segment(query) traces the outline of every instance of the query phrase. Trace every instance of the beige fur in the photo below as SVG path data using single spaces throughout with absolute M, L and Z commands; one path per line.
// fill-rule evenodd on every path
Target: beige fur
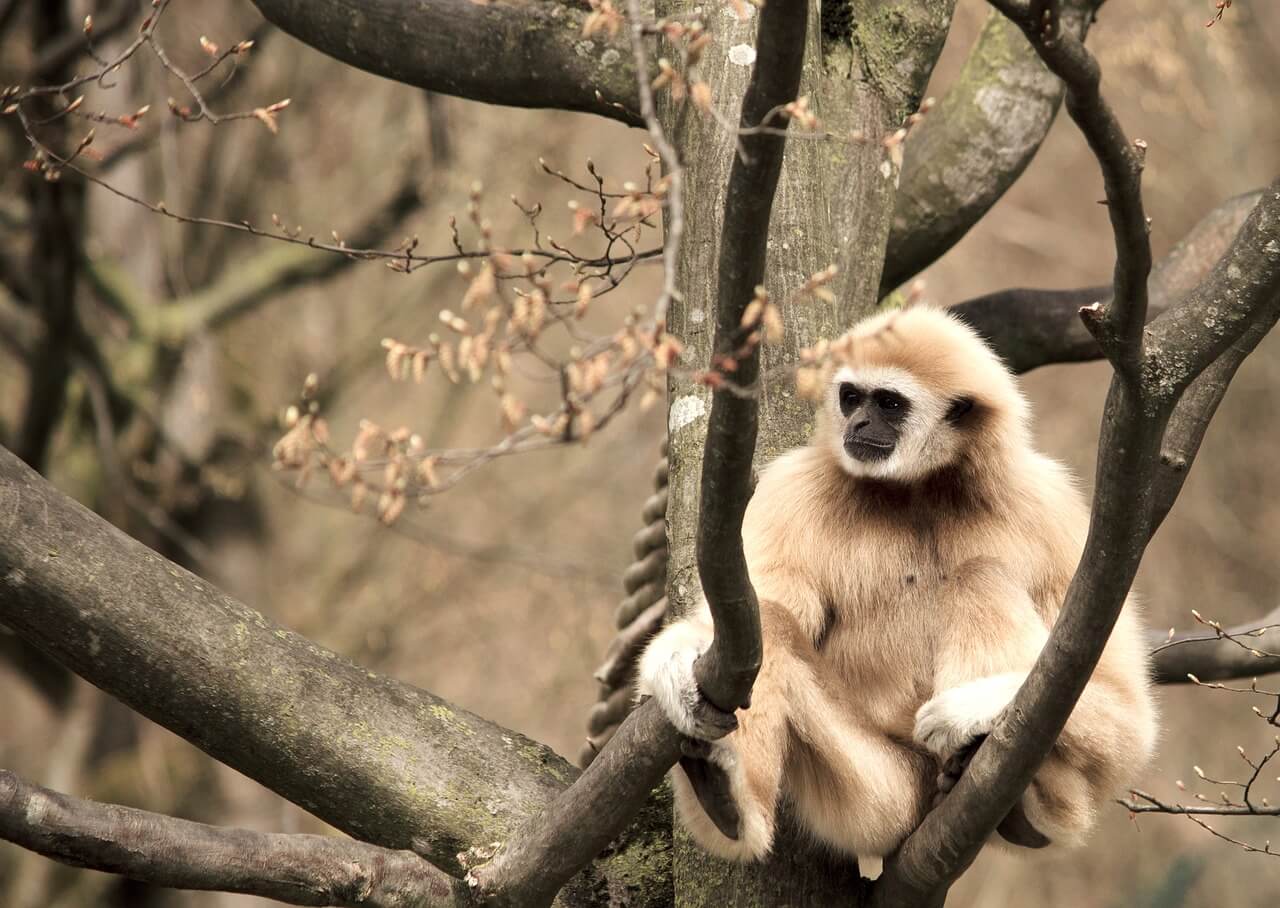
M 740 727 L 714 743 L 712 760 L 726 769 L 742 818 L 739 838 L 730 841 L 707 819 L 681 771 L 673 771 L 679 813 L 697 842 L 713 853 L 744 860 L 762 857 L 770 848 L 778 798 L 786 796 L 804 827 L 835 848 L 859 856 L 891 853 L 930 809 L 940 762 L 993 725 L 1033 664 L 1048 635 L 1080 556 L 1088 522 L 1087 507 L 1066 470 L 1031 448 L 1026 404 L 1012 376 L 970 329 L 938 310 L 914 309 L 874 317 L 849 332 L 812 443 L 779 458 L 764 470 L 746 514 L 743 537 L 750 574 L 761 604 L 765 659 L 748 710 L 738 712 Z M 1030 823 L 1055 843 L 1078 843 L 1093 821 L 1096 807 L 1143 766 L 1153 748 L 1156 726 L 1141 628 L 1130 602 L 1064 732 L 1022 802 Z M 898 446 L 888 460 L 869 464 L 851 459 L 843 450 L 837 383 L 851 378 L 898 390 L 912 401 Z M 647 649 L 641 664 L 641 692 L 655 695 L 678 726 L 691 731 L 687 703 L 698 696 L 692 675 L 693 657 L 710 642 L 712 627 L 705 609 L 666 628 Z M 951 399 L 971 396 L 975 407 L 955 425 L 943 419 Z

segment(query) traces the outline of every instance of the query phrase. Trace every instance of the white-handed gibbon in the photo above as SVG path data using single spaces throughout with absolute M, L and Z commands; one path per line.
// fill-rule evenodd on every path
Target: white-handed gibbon
M 955 780 L 1020 686 L 1047 638 L 1080 557 L 1088 524 L 1088 508 L 1065 468 L 1032 449 L 1026 402 L 1009 370 L 971 329 L 941 310 L 917 308 L 872 316 L 839 342 L 812 443 L 783 455 L 763 470 L 744 519 L 743 540 L 749 572 L 760 602 L 764 657 L 748 709 L 738 712 L 736 729 L 700 696 L 692 665 L 712 640 L 712 624 L 705 606 L 666 627 L 650 644 L 640 662 L 640 695 L 655 696 L 674 725 L 694 742 L 672 776 L 681 821 L 705 850 L 745 861 L 770 851 L 779 799 L 786 799 L 803 829 L 842 852 L 860 856 L 886 855 L 896 849 Z M 1144 765 L 1157 731 L 1144 640 L 1134 603 L 1129 602 L 1064 731 L 1019 804 L 998 829 L 1005 840 L 1031 847 L 1080 841 L 1100 804 Z

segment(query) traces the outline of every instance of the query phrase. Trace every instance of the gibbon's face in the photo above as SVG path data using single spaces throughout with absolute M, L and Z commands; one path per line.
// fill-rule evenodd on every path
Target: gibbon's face
M 973 399 L 963 396 L 948 400 L 928 389 L 906 370 L 885 366 L 846 367 L 837 370 L 832 384 L 833 408 L 840 417 L 833 422 L 840 428 L 833 439 L 841 464 L 849 475 L 900 481 L 914 481 L 953 462 L 960 453 L 965 440 L 957 425 L 973 407 Z

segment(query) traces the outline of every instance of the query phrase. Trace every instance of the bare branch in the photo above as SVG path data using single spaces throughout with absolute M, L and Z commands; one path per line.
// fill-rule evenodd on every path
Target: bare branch
M 694 665 L 699 687 L 711 703 L 728 712 L 746 706 L 763 655 L 758 604 L 747 570 L 741 535 L 742 519 L 752 491 L 752 468 L 758 429 L 758 400 L 719 388 L 713 396 L 704 448 L 697 544 L 698 575 L 714 621 L 714 641 Z M 740 136 L 740 148 L 730 170 L 720 244 L 714 354 L 735 359 L 734 383 L 748 388 L 757 380 L 760 348 L 747 334 L 754 326 L 744 327 L 744 315 L 764 281 L 770 218 L 785 147 L 785 137 L 764 132 Z M 797 96 L 802 70 L 808 3 L 774 0 L 760 14 L 756 61 L 742 103 L 740 126 L 754 127 L 773 117 L 782 127 L 787 121 L 774 113 Z M 736 352 L 745 343 L 750 347 L 743 356 Z
M 638 0 L 627 0 L 627 5 L 636 83 L 642 122 L 652 140 L 665 172 L 664 176 L 668 183 L 667 202 L 664 213 L 663 276 L 662 292 L 655 309 L 655 321 L 665 329 L 667 311 L 676 292 L 675 283 L 684 227 L 683 165 L 657 117 L 645 46 L 645 22 Z
M 1254 807 L 1235 805 L 1186 805 L 1166 803 L 1145 792 L 1134 790 L 1134 799 L 1122 801 L 1122 805 L 1134 813 L 1162 813 L 1180 815 L 1251 816 L 1280 816 L 1280 806 Z
M 349 839 L 317 835 L 264 833 L 235 828 L 221 828 L 135 809 L 76 798 L 27 782 L 9 771 L 0 769 L 0 837 L 64 864 L 120 874 L 133 879 L 173 888 L 233 892 L 260 896 L 289 904 L 359 908 L 413 908 L 417 906 L 468 906 L 474 904 L 465 883 L 442 872 L 409 850 L 393 850 Z
M 992 12 L 952 87 L 928 116 L 914 129 L 906 143 L 903 169 L 887 246 L 879 295 L 886 295 L 940 258 L 971 229 L 1017 180 L 1038 151 L 1056 117 L 1065 91 L 1061 81 L 1051 74 L 1018 29 L 997 11 Z M 1102 0 L 1066 0 L 1063 5 L 1064 28 L 1082 41 Z
M 639 125 L 636 79 L 625 47 L 601 30 L 585 40 L 582 35 L 586 4 L 545 0 L 517 3 L 476 3 L 471 0 L 433 0 L 427 4 L 410 0 L 254 0 L 255 5 L 270 22 L 308 45 L 360 69 L 436 92 L 485 102 L 522 107 L 544 107 L 591 112 L 634 125 Z
M 105 41 L 128 25 L 139 13 L 142 7 L 133 0 L 116 0 L 113 4 L 94 17 L 92 29 L 87 32 L 79 28 L 70 28 L 41 46 L 32 71 L 36 80 L 57 79 L 61 71 L 83 54 L 92 51 L 93 42 Z
M 1014 372 L 1023 373 L 1048 364 L 1094 360 L 1104 357 L 1095 339 L 1079 318 L 1079 308 L 1111 298 L 1111 286 L 1060 290 L 1018 288 L 1003 290 L 955 304 L 949 308 L 980 332 Z M 1164 312 L 1191 291 L 1208 273 L 1228 248 L 1261 194 L 1256 191 L 1227 200 L 1200 220 L 1167 256 L 1154 265 L 1149 280 L 1149 317 Z

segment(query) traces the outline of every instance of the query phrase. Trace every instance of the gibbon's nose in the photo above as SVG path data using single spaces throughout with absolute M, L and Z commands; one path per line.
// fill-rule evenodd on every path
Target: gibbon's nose
M 860 431 L 870 425 L 870 420 L 867 418 L 861 418 L 853 424 L 851 428 L 855 432 Z

